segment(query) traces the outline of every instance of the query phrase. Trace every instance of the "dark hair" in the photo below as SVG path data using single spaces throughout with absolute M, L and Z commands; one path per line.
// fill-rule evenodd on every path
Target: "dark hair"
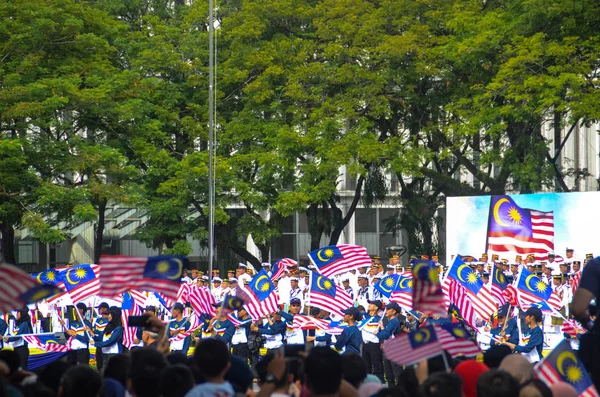
M 520 390 L 530 385 L 534 387 L 539 391 L 542 396 L 543 397 L 550 397 L 554 396 L 550 388 L 542 381 L 538 379 L 531 379 L 521 385 Z
M 374 396 L 377 397 L 405 397 L 414 396 L 412 395 L 407 393 L 403 388 L 399 387 L 394 387 L 392 388 L 384 388 L 378 391 Z M 413 395 L 416 396 L 417 394 Z
M 121 315 L 121 311 L 115 308 L 110 308 L 108 312 L 108 314 L 110 314 L 112 318 L 111 319 L 108 323 L 105 329 L 104 334 L 107 335 L 111 334 L 117 327 L 122 326 Z
M 229 350 L 224 342 L 216 339 L 202 339 L 195 348 L 194 357 L 200 371 L 204 376 L 209 378 L 216 377 L 224 371 L 229 363 L 230 355 Z
M 109 378 L 113 379 L 118 382 L 125 387 L 127 386 L 127 381 L 129 373 L 130 359 L 128 355 L 122 354 L 117 354 L 110 357 L 107 362 L 106 366 L 103 373 L 103 378 Z
M 9 374 L 13 374 L 14 372 L 18 371 L 21 364 L 21 360 L 19 354 L 13 350 L 0 350 L 0 361 L 4 361 L 8 365 L 9 369 Z
M 263 383 L 268 372 L 267 368 L 269 364 L 274 358 L 274 353 L 268 353 L 256 364 L 255 369 L 258 377 L 261 383 Z M 288 383 L 288 365 L 286 361 L 286 369 L 282 377 L 275 385 L 275 389 L 279 389 L 285 387 Z
M 188 391 L 194 387 L 195 383 L 193 375 L 190 369 L 186 365 L 180 364 L 177 364 L 168 366 L 163 369 L 160 375 L 159 386 L 160 392 L 163 397 L 184 397 Z
M 166 359 L 169 365 L 173 365 L 180 364 L 187 365 L 187 356 L 185 355 L 181 352 L 172 352 L 166 356 Z
M 26 323 L 29 333 L 33 333 L 33 329 L 30 316 L 29 311 L 27 307 L 20 309 L 16 311 L 20 313 L 19 319 L 16 320 L 16 326 L 18 326 L 23 323 Z
M 319 394 L 332 394 L 338 392 L 342 381 L 342 359 L 340 355 L 332 349 L 324 347 L 316 347 L 311 350 L 305 361 L 304 370 L 307 386 L 312 395 Z
M 48 364 L 39 371 L 38 376 L 38 381 L 56 393 L 57 394 L 63 375 L 73 366 L 64 361 L 58 360 Z
M 88 366 L 80 365 L 71 368 L 66 371 L 61 381 L 61 386 L 63 390 L 62 396 L 67 397 L 90 396 L 97 396 L 100 394 L 102 387 L 102 380 L 98 372 Z
M 453 397 L 462 395 L 462 379 L 455 373 L 438 372 L 431 375 L 420 385 L 420 392 L 422 397 Z
M 505 345 L 497 344 L 492 346 L 484 353 L 483 358 L 484 363 L 487 367 L 491 369 L 498 368 L 500 364 L 504 358 L 512 353 L 511 348 Z
M 161 393 L 159 386 L 160 377 L 161 373 L 167 364 L 162 354 L 154 349 L 145 347 L 131 351 L 131 361 L 129 379 L 131 382 L 131 386 L 136 395 L 148 397 L 159 397 Z
M 350 384 L 356 388 L 358 388 L 363 381 L 367 375 L 367 367 L 365 361 L 358 354 L 351 352 L 345 352 L 342 356 L 342 369 L 343 379 L 350 383 Z
M 496 369 L 492 369 L 481 374 L 477 382 L 476 387 L 478 397 L 511 397 L 519 394 L 519 383 L 506 371 Z
M 406 395 L 411 396 L 419 396 L 419 384 L 414 367 L 407 367 L 399 374 L 397 381 L 397 388 L 400 388 L 405 391 Z

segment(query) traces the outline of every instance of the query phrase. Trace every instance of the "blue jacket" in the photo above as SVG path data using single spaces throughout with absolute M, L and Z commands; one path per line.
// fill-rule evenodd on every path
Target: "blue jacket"
M 378 337 L 380 341 L 384 341 L 396 335 L 401 331 L 400 326 L 399 320 L 396 318 L 392 318 L 388 323 L 383 330 L 379 331 L 376 336 Z
M 510 318 L 507 322 L 507 326 L 505 332 L 507 338 L 507 342 L 517 345 L 519 344 L 519 332 L 516 320 L 515 318 Z M 502 330 L 504 324 L 499 324 L 496 328 L 492 329 L 490 333 L 495 337 L 499 339 L 500 337 L 500 333 Z M 491 347 L 492 346 L 498 343 L 492 339 L 490 343 Z
M 0 318 L 0 349 L 4 346 L 4 342 L 3 335 L 4 337 L 8 329 L 8 325 L 4 320 Z
M 344 329 L 342 333 L 337 339 L 335 346 L 335 350 L 340 350 L 344 347 L 346 347 L 346 351 L 350 351 L 355 353 L 360 354 L 360 348 L 362 344 L 362 336 L 361 332 L 356 325 L 348 327 Z
M 216 320 L 213 325 L 213 329 L 217 332 L 216 338 L 221 340 L 228 344 L 230 343 L 235 332 L 235 327 L 230 320 L 220 321 L 221 320 Z
M 529 340 L 525 346 L 516 345 L 514 350 L 515 352 L 524 353 L 528 353 L 535 349 L 536 349 L 539 355 L 540 359 L 542 358 L 543 342 L 544 344 L 543 332 L 539 326 L 533 328 L 529 334 Z
M 80 321 L 74 321 L 70 323 L 70 327 L 68 328 L 78 331 L 82 330 L 86 326 L 92 329 L 92 325 L 88 320 L 84 320 L 84 321 L 83 325 Z M 82 334 L 82 332 L 78 332 L 78 333 L 75 337 L 75 339 L 87 345 L 89 344 L 89 340 L 90 340 L 88 333 L 84 330 Z M 68 334 L 67 337 L 69 337 Z
M 283 338 L 284 334 L 285 335 L 286 328 L 286 324 L 283 320 L 278 322 L 273 322 L 273 324 L 264 326 L 259 325 L 258 328 L 258 332 L 259 334 L 270 335 L 274 335 L 281 334 Z
M 170 321 L 169 326 L 169 332 L 172 330 L 178 330 L 182 329 L 189 330 L 191 325 L 187 318 L 183 318 L 182 320 L 178 321 L 174 319 Z M 191 343 L 191 337 L 189 336 L 184 339 L 181 351 L 186 356 Z
M 119 352 L 122 350 L 121 346 L 123 335 L 123 331 L 124 331 L 122 326 L 118 326 L 114 328 L 109 338 L 105 341 L 103 341 L 103 334 L 95 337 L 95 345 L 97 348 L 106 347 L 110 346 L 114 344 L 119 344 Z
M 16 335 L 20 335 L 32 333 L 27 323 L 23 322 L 17 326 L 16 333 Z M 8 338 L 8 342 L 15 342 L 22 338 L 16 336 Z M 23 341 L 25 346 L 29 345 L 28 344 L 24 339 Z

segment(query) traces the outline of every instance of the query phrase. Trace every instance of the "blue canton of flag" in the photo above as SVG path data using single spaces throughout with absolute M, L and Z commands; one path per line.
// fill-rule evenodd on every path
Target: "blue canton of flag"
M 400 280 L 400 276 L 397 274 L 390 274 L 392 275 L 387 275 L 374 285 L 374 288 L 382 293 L 385 297 L 390 298 L 391 294 L 398 289 L 399 284 Z
M 550 296 L 552 291 L 549 285 L 544 282 L 538 277 L 526 269 L 522 269 L 517 287 L 520 292 L 524 292 L 528 295 L 532 295 L 538 298 L 539 301 L 543 301 L 548 300 Z
M 341 252 L 337 246 L 332 245 L 330 246 L 324 247 L 317 250 L 313 251 L 308 254 L 311 259 L 316 266 L 320 269 L 344 257 Z
M 505 304 L 507 302 L 507 298 L 504 296 L 503 291 L 507 288 L 508 284 L 507 280 L 502 270 L 497 266 L 499 265 L 494 264 L 492 270 L 492 274 L 491 293 L 495 300 L 501 305 Z
M 48 269 L 37 273 L 33 273 L 31 276 L 41 283 L 49 285 L 57 285 L 59 282 L 63 281 L 60 272 L 53 269 Z
M 78 265 L 64 270 L 62 274 L 67 291 L 70 291 L 82 285 L 92 281 L 96 279 L 95 273 L 93 271 L 90 266 L 91 265 Z
M 437 340 L 437 336 L 433 327 L 433 325 L 428 325 L 408 334 L 409 341 L 412 348 L 416 349 L 424 345 L 438 341 Z
M 162 255 L 162 256 L 149 257 L 144 270 L 143 277 L 146 278 L 161 280 L 177 281 L 179 283 L 181 278 L 184 262 L 187 262 L 187 259 L 183 257 L 177 256 Z
M 249 315 L 254 319 L 258 319 L 264 316 L 278 311 L 278 299 L 273 282 L 265 270 L 261 269 L 253 278 L 247 288 L 242 289 L 243 292 L 247 292 L 247 298 L 249 301 L 245 307 Z
M 597 397 L 598 393 L 587 371 L 579 359 L 576 353 L 572 350 L 568 340 L 563 340 L 551 353 L 540 361 L 536 366 L 534 370 L 540 380 L 544 381 L 546 384 L 551 385 L 561 382 L 566 382 L 572 385 L 576 390 L 579 396 L 590 397 Z
M 342 315 L 343 311 L 353 306 L 353 300 L 347 293 L 328 278 L 311 271 L 310 289 L 309 290 L 311 306 L 318 307 L 333 313 L 340 315 Z
M 543 301 L 539 302 L 528 305 L 524 303 L 522 309 L 526 310 L 530 307 L 534 307 L 538 308 L 543 312 L 541 313 L 546 313 L 551 314 L 549 313 L 554 313 L 555 310 L 551 307 L 549 306 L 547 302 Z
M 63 291 L 59 288 L 54 286 L 48 285 L 37 285 L 22 293 L 18 298 L 27 304 L 37 302 L 60 293 Z
M 261 302 L 268 298 L 275 288 L 267 273 L 264 269 L 261 269 L 252 280 L 248 287 L 254 294 L 258 299 Z
M 483 288 L 484 284 L 482 280 L 478 277 L 475 271 L 468 264 L 464 263 L 461 259 L 457 257 L 453 265 L 447 275 L 447 277 L 455 280 L 464 287 L 471 292 L 476 295 Z

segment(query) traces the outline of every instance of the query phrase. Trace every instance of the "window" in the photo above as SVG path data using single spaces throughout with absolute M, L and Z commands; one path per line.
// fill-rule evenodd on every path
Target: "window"
M 376 233 L 377 231 L 376 209 L 356 209 L 355 215 L 355 229 L 357 233 Z

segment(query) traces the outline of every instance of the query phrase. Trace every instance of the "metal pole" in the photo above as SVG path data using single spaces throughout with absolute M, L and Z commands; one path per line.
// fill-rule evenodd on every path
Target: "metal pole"
M 209 100 L 208 138 L 209 160 L 209 173 L 208 177 L 209 191 L 208 242 L 209 247 L 208 264 L 208 269 L 209 285 L 212 285 L 212 275 L 214 255 L 214 195 L 215 195 L 213 182 L 214 178 L 213 158 L 214 152 L 214 65 L 214 18 L 213 14 L 214 4 L 214 0 L 209 0 L 209 94 L 208 92 Z

